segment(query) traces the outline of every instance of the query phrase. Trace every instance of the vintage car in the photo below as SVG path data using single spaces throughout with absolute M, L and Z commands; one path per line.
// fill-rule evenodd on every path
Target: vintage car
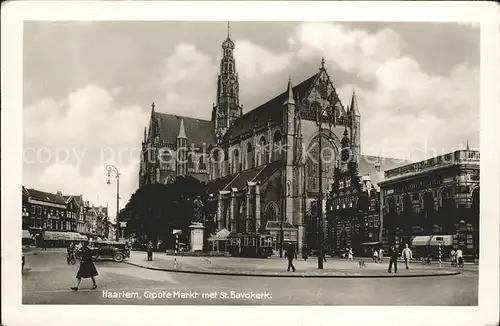
M 103 258 L 107 259 L 112 258 L 116 262 L 122 262 L 126 258 L 130 258 L 130 249 L 125 243 L 113 241 L 95 241 L 88 245 L 93 253 L 93 259 L 99 258 Z

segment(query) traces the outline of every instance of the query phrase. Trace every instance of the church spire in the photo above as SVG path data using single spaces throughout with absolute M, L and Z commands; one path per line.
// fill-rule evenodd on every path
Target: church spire
M 212 115 L 215 127 L 215 132 L 218 137 L 223 136 L 228 129 L 242 114 L 242 107 L 239 102 L 239 85 L 238 76 L 236 70 L 236 65 L 233 53 L 235 45 L 231 38 L 230 22 L 227 23 L 227 37 L 222 43 L 223 55 L 220 64 L 220 71 L 218 76 L 217 91 L 217 101 L 213 109 Z
M 177 137 L 179 139 L 187 139 L 185 132 L 184 126 L 183 119 L 181 119 L 179 131 L 179 133 Z
M 470 150 L 469 141 L 468 139 L 466 142 L 466 150 Z
M 352 117 L 353 116 L 360 116 L 360 113 L 358 108 L 356 94 L 355 95 L 355 90 L 353 89 L 351 102 L 350 107 Z
M 144 127 L 144 142 L 148 141 L 147 140 L 147 134 L 146 127 Z
M 291 75 L 290 74 L 289 79 L 286 94 L 286 98 L 284 104 L 284 105 L 289 104 L 295 104 L 293 92 L 293 88 L 291 79 Z

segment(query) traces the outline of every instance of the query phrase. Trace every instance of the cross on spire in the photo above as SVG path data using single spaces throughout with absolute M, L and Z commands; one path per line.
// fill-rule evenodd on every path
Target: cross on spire
M 323 56 L 321 62 L 321 69 L 324 69 L 325 64 L 325 60 Z
M 152 110 L 156 109 L 155 108 L 155 104 L 153 101 L 151 105 Z
M 230 23 L 228 20 L 227 27 L 227 38 L 230 38 Z

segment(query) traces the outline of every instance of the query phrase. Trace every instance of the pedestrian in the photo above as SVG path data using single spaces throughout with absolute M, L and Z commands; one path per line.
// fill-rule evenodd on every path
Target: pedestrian
M 297 254 L 294 249 L 293 247 L 289 247 L 286 251 L 285 254 L 285 258 L 289 259 L 288 260 L 288 266 L 287 271 L 289 272 L 291 268 L 294 273 L 296 269 L 294 265 L 293 264 L 293 259 L 295 259 L 297 258 Z
M 462 267 L 464 266 L 463 259 L 463 253 L 461 249 L 459 247 L 456 252 L 457 261 L 458 267 Z
M 378 260 L 378 252 L 375 248 L 373 251 L 373 261 L 376 263 Z
M 405 247 L 402 252 L 402 255 L 404 259 L 406 267 L 406 269 L 409 269 L 409 262 L 412 258 L 413 260 L 412 253 L 412 252 L 408 245 L 409 244 L 405 244 Z
M 456 266 L 456 253 L 454 249 L 452 249 L 450 253 L 451 266 L 453 267 Z
M 67 264 L 70 264 L 70 262 L 73 258 L 74 256 L 75 246 L 74 242 L 71 242 L 68 247 L 67 250 Z
M 379 257 L 379 262 L 382 262 L 383 258 L 383 250 L 381 247 L 379 250 L 378 259 Z
M 149 241 L 149 243 L 147 247 L 147 259 L 148 261 L 152 261 L 153 259 L 153 245 L 151 241 Z
M 82 247 L 81 260 L 79 269 L 76 276 L 77 280 L 76 286 L 70 288 L 72 289 L 70 290 L 77 291 L 80 284 L 82 278 L 91 278 L 93 285 L 92 289 L 96 289 L 97 287 L 95 278 L 98 274 L 97 270 L 93 262 L 92 253 L 91 249 L 88 247 L 86 242 L 83 242 Z
M 353 261 L 353 252 L 352 248 L 349 248 L 348 251 L 348 261 Z
M 389 249 L 389 258 L 390 260 L 389 265 L 388 272 L 391 273 L 392 267 L 393 264 L 395 273 L 397 273 L 397 263 L 398 253 L 393 244 Z

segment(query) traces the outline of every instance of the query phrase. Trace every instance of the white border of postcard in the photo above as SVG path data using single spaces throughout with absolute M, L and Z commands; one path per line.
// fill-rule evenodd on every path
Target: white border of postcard
M 246 1 L 189 2 L 135 1 L 15 1 L 2 4 L 1 20 L 2 108 L 1 113 L 2 163 L 2 282 L 3 324 L 10 326 L 25 325 L 91 325 L 95 324 L 122 325 L 126 324 L 203 325 L 277 324 L 298 325 L 361 325 L 365 324 L 402 325 L 493 325 L 499 322 L 499 203 L 500 199 L 499 144 L 500 117 L 499 102 L 499 7 L 493 2 L 335 2 L 321 1 L 317 2 L 273 1 L 254 2 Z M 481 219 L 480 223 L 481 253 L 479 276 L 479 305 L 475 307 L 354 307 L 344 306 L 322 307 L 297 307 L 275 306 L 262 307 L 186 306 L 130 306 L 21 305 L 21 275 L 19 271 L 20 252 L 22 163 L 22 71 L 23 39 L 22 29 L 24 20 L 139 21 L 145 20 L 210 21 L 382 21 L 438 21 L 472 23 L 480 22 L 481 36 L 481 132 L 480 136 L 481 164 Z

